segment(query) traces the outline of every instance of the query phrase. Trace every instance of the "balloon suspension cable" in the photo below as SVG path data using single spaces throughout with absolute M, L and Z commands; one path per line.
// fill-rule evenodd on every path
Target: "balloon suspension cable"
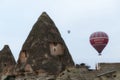
M 99 53 L 99 57 L 100 56 L 103 54 Z

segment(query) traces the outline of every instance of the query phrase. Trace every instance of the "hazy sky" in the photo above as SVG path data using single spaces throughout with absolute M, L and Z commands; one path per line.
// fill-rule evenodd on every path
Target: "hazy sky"
M 5 44 L 9 45 L 17 61 L 19 53 L 23 44 L 27 37 L 31 29 L 36 21 L 43 11 L 46 11 L 55 23 L 67 45 L 75 63 L 79 64 L 80 63 L 85 63 L 93 67 L 96 63 L 101 62 L 120 62 L 120 12 L 120 0 L 0 0 L 0 49 L 2 49 Z M 107 33 L 109 37 L 109 42 L 105 49 L 103 50 L 102 55 L 103 56 L 98 56 L 97 51 L 90 45 L 89 41 L 89 37 L 92 33 L 98 31 L 102 31 Z M 72 30 L 70 34 L 67 33 L 68 30 Z

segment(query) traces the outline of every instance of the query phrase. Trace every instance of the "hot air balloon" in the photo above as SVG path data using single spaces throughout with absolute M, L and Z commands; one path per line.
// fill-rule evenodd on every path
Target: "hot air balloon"
M 92 46 L 96 49 L 100 56 L 101 54 L 101 53 L 106 46 L 109 40 L 108 35 L 104 32 L 98 31 L 100 32 L 95 32 L 92 34 L 91 34 L 90 38 L 90 42 Z

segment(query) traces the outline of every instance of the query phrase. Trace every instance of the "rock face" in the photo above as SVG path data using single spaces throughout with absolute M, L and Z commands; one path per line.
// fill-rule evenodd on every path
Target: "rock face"
M 14 59 L 13 55 L 8 45 L 5 45 L 4 48 L 0 51 L 0 73 L 2 73 L 2 74 L 4 73 L 4 74 L 9 73 L 9 70 L 11 74 L 11 70 L 13 66 L 15 66 L 16 65 L 15 59 Z M 7 70 L 7 71 L 6 70 Z M 5 72 L 5 73 L 4 72 Z
M 23 71 L 32 72 L 34 71 L 39 73 L 40 72 L 45 72 L 53 74 L 57 74 L 64 70 L 66 67 L 70 67 L 74 66 L 74 63 L 70 54 L 57 28 L 54 23 L 50 18 L 44 11 L 41 16 L 40 16 L 38 20 L 34 25 L 28 37 L 25 42 L 19 55 L 19 57 L 16 70 L 19 71 Z

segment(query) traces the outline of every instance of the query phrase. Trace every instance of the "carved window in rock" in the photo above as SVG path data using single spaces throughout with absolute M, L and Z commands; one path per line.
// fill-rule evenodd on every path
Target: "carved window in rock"
M 19 58 L 21 63 L 26 63 L 27 58 L 28 56 L 26 52 L 26 50 L 22 50 L 24 51 L 21 51 L 20 56 Z
M 7 63 L 2 63 L 2 66 L 3 68 L 7 66 Z
M 4 63 L 4 67 L 8 66 L 6 65 L 8 64 Z
M 64 48 L 62 44 L 57 42 L 51 42 L 50 45 L 50 51 L 51 55 L 55 56 L 59 55 L 63 55 L 64 53 Z

